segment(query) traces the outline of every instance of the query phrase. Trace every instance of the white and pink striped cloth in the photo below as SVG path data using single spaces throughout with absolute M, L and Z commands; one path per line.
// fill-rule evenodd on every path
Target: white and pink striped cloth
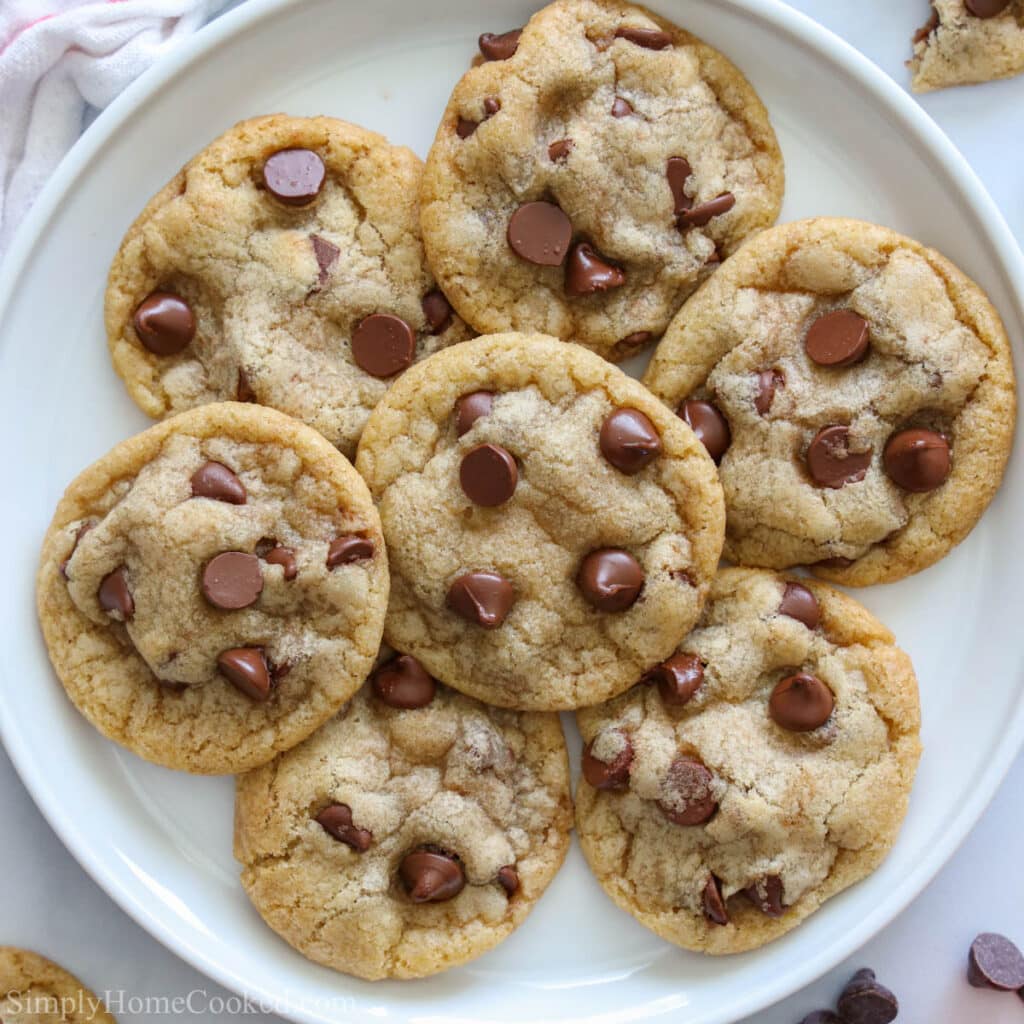
M 0 0 L 0 259 L 7 248 L 16 227 L 49 176 L 83 130 L 87 109 L 104 107 L 153 62 L 206 22 L 227 0 Z

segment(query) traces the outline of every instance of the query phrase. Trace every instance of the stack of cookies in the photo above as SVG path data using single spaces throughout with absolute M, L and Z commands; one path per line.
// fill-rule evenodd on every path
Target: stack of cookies
M 750 949 L 781 935 L 882 862 L 902 823 L 920 752 L 918 689 L 911 661 L 868 610 L 821 580 L 859 586 L 897 580 L 937 562 L 968 534 L 997 490 L 1009 452 L 1016 397 L 1007 337 L 983 292 L 943 256 L 886 228 L 837 218 L 775 226 L 785 186 L 782 157 L 762 102 L 727 58 L 663 18 L 619 0 L 555 0 L 519 30 L 480 37 L 481 56 L 454 89 L 426 163 L 375 133 L 330 118 L 262 117 L 237 125 L 191 161 L 148 205 L 127 234 L 111 268 L 105 318 L 113 364 L 140 407 L 163 422 L 119 445 L 69 486 L 44 542 L 38 588 L 40 617 L 53 663 L 73 702 L 102 733 L 152 762 L 196 773 L 237 773 L 235 848 L 245 890 L 269 925 L 309 958 L 363 978 L 425 976 L 491 949 L 521 923 L 561 866 L 574 818 L 560 711 L 575 711 L 584 746 L 574 819 L 593 874 L 616 903 L 673 944 L 713 954 Z M 657 345 L 642 383 L 613 364 Z

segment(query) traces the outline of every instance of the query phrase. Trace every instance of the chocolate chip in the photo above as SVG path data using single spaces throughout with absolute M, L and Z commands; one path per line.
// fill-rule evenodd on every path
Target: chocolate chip
M 663 703 L 672 706 L 683 706 L 691 700 L 704 683 L 704 665 L 698 656 L 688 653 L 679 653 L 651 669 L 643 677 L 642 682 L 657 685 Z
M 501 34 L 487 33 L 482 34 L 478 40 L 479 49 L 486 61 L 498 61 L 508 59 L 514 55 L 518 47 L 523 28 L 519 28 Z
M 609 263 L 603 258 L 587 243 L 579 243 L 571 250 L 566 268 L 565 288 L 566 294 L 572 297 L 579 297 L 620 287 L 625 283 L 626 275 L 622 269 Z
M 356 535 L 344 535 L 336 538 L 330 542 L 326 559 L 327 568 L 331 569 L 357 561 L 372 558 L 375 550 L 374 542 L 368 538 Z
M 655 29 L 624 27 L 619 27 L 615 33 L 616 38 L 622 38 L 644 48 L 655 50 L 661 50 L 671 45 L 671 37 L 668 33 Z
M 515 492 L 518 480 L 518 471 L 515 458 L 504 448 L 496 444 L 483 443 L 473 447 L 463 456 L 460 466 L 460 484 L 467 497 L 476 504 L 485 507 L 497 507 L 510 499 Z
M 720 881 L 715 875 L 709 874 L 702 896 L 702 905 L 704 916 L 715 925 L 724 926 L 730 922 L 725 902 L 722 894 Z
M 515 868 L 510 865 L 499 868 L 497 875 L 497 880 L 510 899 L 520 889 L 520 882 L 518 874 Z
M 245 505 L 247 498 L 247 492 L 239 477 L 228 467 L 217 461 L 208 461 L 195 471 L 191 478 L 191 492 L 193 497 L 203 497 L 236 505 Z
M 256 602 L 263 588 L 262 572 L 259 559 L 256 555 L 238 551 L 229 551 L 218 554 L 207 562 L 202 575 L 202 591 L 210 605 L 227 610 L 236 610 L 248 607 Z
M 323 161 L 318 154 L 308 149 L 295 148 L 282 150 L 271 155 L 264 164 L 262 173 L 264 183 L 269 192 L 284 204 L 291 206 L 304 206 L 316 199 L 324 183 L 326 171 Z
M 170 292 L 156 291 L 145 298 L 136 309 L 133 318 L 134 329 L 144 348 L 157 355 L 168 356 L 181 352 L 193 340 L 196 330 L 196 320 L 191 308 L 184 299 Z
M 769 875 L 746 887 L 743 891 L 746 896 L 762 913 L 771 918 L 781 917 L 785 909 L 783 903 L 783 884 L 781 878 L 777 875 Z
M 110 573 L 103 578 L 98 589 L 97 598 L 102 610 L 120 615 L 121 619 L 125 621 L 129 620 L 133 617 L 135 609 L 134 600 L 128 586 L 125 567 L 121 566 Z
M 819 365 L 829 367 L 848 367 L 860 361 L 867 353 L 870 337 L 869 325 L 865 319 L 851 310 L 837 310 L 818 317 L 810 327 L 804 339 L 804 347 L 809 358 Z
M 244 369 L 239 368 L 237 375 L 236 390 L 236 400 L 245 403 L 251 403 L 256 401 L 256 395 L 250 383 L 248 375 Z
M 782 372 L 776 369 L 761 371 L 756 377 L 756 389 L 754 402 L 755 408 L 759 415 L 764 416 L 769 412 L 777 390 L 785 387 L 785 378 Z
M 375 313 L 366 317 L 356 326 L 351 338 L 351 348 L 354 361 L 359 367 L 372 376 L 383 379 L 395 375 L 410 366 L 415 356 L 416 340 L 415 332 L 405 320 L 392 314 Z
M 932 6 L 928 21 L 917 30 L 911 40 L 915 45 L 927 39 L 940 25 L 940 19 L 936 9 Z
M 731 430 L 725 417 L 713 403 L 701 400 L 688 400 L 678 409 L 678 414 L 694 432 L 716 464 L 720 462 L 731 442 Z
M 605 548 L 593 551 L 582 560 L 577 576 L 577 584 L 585 600 L 599 611 L 610 612 L 624 611 L 633 605 L 639 597 L 645 578 L 645 574 L 636 559 L 625 550 Z
M 318 286 L 322 287 L 329 277 L 329 270 L 340 255 L 340 249 L 332 243 L 318 235 L 314 234 L 310 238 L 319 270 L 318 281 Z
M 830 1010 L 818 1010 L 811 1013 L 801 1020 L 800 1024 L 843 1024 L 842 1018 Z
M 445 295 L 438 288 L 426 293 L 421 302 L 421 307 L 431 334 L 436 335 L 443 333 L 450 325 L 452 321 L 452 308 Z
M 636 409 L 620 408 L 610 413 L 603 422 L 599 436 L 599 446 L 604 457 L 611 465 L 628 475 L 635 475 L 656 458 L 662 451 L 661 438 L 653 424 L 645 414 Z
M 476 391 L 460 397 L 456 403 L 455 423 L 457 436 L 461 437 L 470 430 L 477 420 L 490 414 L 492 410 L 494 397 L 493 393 L 488 391 Z
M 1010 991 L 1024 988 L 1024 956 L 1016 945 L 1003 935 L 995 933 L 982 933 L 977 936 L 971 945 L 968 960 L 968 982 L 975 987 Z
M 465 886 L 465 876 L 459 860 L 448 853 L 425 849 L 419 849 L 406 854 L 400 865 L 399 872 L 410 898 L 415 903 L 447 901 L 458 895 Z
M 622 743 L 619 751 L 611 761 L 602 761 L 594 756 L 592 750 L 596 740 L 592 740 L 584 749 L 581 764 L 582 774 L 587 783 L 598 790 L 621 788 L 628 784 L 630 769 L 634 754 L 632 743 L 628 735 L 620 730 L 616 730 L 621 737 Z
M 319 812 L 315 819 L 329 835 L 347 845 L 357 852 L 365 852 L 371 845 L 373 836 L 371 831 L 354 826 L 351 808 L 342 802 L 329 805 Z
M 59 564 L 58 570 L 63 579 L 68 580 L 68 566 L 74 554 L 81 539 L 93 528 L 94 524 L 90 522 L 83 522 L 76 530 L 71 549 L 67 556 Z
M 511 583 L 499 574 L 491 572 L 471 572 L 456 578 L 449 587 L 446 600 L 449 608 L 466 621 L 487 629 L 497 628 L 503 623 L 514 601 L 514 592 Z
M 677 224 L 681 227 L 702 227 L 707 225 L 713 217 L 723 214 L 732 209 L 735 204 L 735 196 L 730 192 L 726 192 L 712 199 L 683 211 L 677 216 Z
M 666 170 L 666 176 L 674 202 L 674 214 L 677 216 L 693 206 L 693 200 L 685 193 L 685 185 L 692 173 L 691 165 L 685 158 L 676 156 L 668 158 Z
M 892 992 L 877 982 L 873 970 L 863 969 L 857 972 L 840 995 L 837 1006 L 838 1014 L 846 1024 L 888 1024 L 898 1015 L 898 1001 Z
M 830 425 L 819 430 L 809 445 L 806 456 L 807 468 L 813 480 L 820 486 L 835 489 L 863 480 L 872 461 L 872 451 L 850 452 L 850 427 L 843 425 Z
M 509 245 L 518 256 L 531 263 L 543 266 L 559 266 L 564 263 L 572 237 L 572 224 L 567 215 L 555 203 L 536 201 L 520 205 L 512 215 L 509 221 L 506 234 Z
M 429 705 L 433 699 L 436 691 L 436 682 L 426 671 L 418 660 L 411 656 L 400 654 L 378 667 L 371 676 L 374 692 L 383 703 L 391 707 L 402 709 L 418 709 Z
M 611 114 L 613 117 L 620 118 L 627 116 L 633 113 L 634 109 L 630 102 L 622 97 L 616 96 L 611 108 Z
M 266 701 L 271 693 L 271 672 L 262 649 L 258 647 L 243 647 L 225 650 L 217 657 L 217 666 L 222 675 L 243 694 L 255 701 Z
M 1010 6 L 1011 0 L 965 0 L 965 7 L 970 14 L 981 19 L 988 19 L 996 16 L 1004 12 Z
M 483 100 L 483 107 L 485 114 L 485 120 L 495 115 L 501 108 L 501 100 L 495 97 L 488 97 Z
M 292 549 L 282 546 L 275 546 L 263 556 L 264 560 L 271 564 L 281 565 L 283 572 L 284 581 L 294 580 L 297 574 L 297 562 L 295 553 Z
M 883 464 L 887 474 L 893 482 L 905 490 L 917 493 L 924 493 L 940 487 L 948 478 L 951 468 L 951 456 L 948 442 L 942 434 L 922 428 L 911 428 L 893 434 L 886 443 L 883 454 Z
M 477 129 L 479 122 L 464 118 L 460 116 L 457 121 L 456 126 L 456 133 L 461 139 L 465 139 L 472 135 Z
M 664 815 L 675 824 L 683 826 L 694 826 L 706 822 L 714 815 L 718 805 L 712 791 L 713 775 L 701 762 L 687 757 L 681 757 L 673 761 L 662 784 L 663 798 L 657 802 Z
M 820 607 L 816 598 L 810 589 L 801 584 L 793 582 L 787 582 L 778 609 L 778 613 L 800 621 L 809 629 L 813 630 L 817 628 L 820 622 Z
M 616 343 L 615 348 L 615 352 L 624 354 L 622 358 L 643 347 L 652 341 L 654 337 L 653 331 L 637 331 L 625 336 Z
M 553 142 L 549 145 L 548 150 L 549 159 L 554 162 L 558 162 L 566 159 L 574 147 L 574 143 L 572 139 L 567 138 Z

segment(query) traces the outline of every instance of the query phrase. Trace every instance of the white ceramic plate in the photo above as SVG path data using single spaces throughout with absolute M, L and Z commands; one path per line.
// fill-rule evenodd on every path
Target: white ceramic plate
M 251 0 L 172 55 L 110 107 L 65 161 L 18 237 L 0 276 L 0 404 L 6 420 L 2 534 L 4 545 L 0 720 L 7 749 L 42 810 L 71 851 L 117 902 L 171 949 L 224 984 L 304 1021 L 630 1021 L 661 1016 L 694 1024 L 720 1024 L 756 1011 L 814 979 L 867 940 L 915 896 L 961 841 L 987 802 L 1024 737 L 1019 532 L 1024 482 L 1017 457 L 999 497 L 971 538 L 940 565 L 911 580 L 859 595 L 891 626 L 914 659 L 922 684 L 926 749 L 907 822 L 893 854 L 873 877 L 833 901 L 794 933 L 759 952 L 721 960 L 686 954 L 660 941 L 611 905 L 588 873 L 577 849 L 526 925 L 496 951 L 461 969 L 420 983 L 362 983 L 307 963 L 264 926 L 241 892 L 231 854 L 232 782 L 175 775 L 142 762 L 100 738 L 73 709 L 49 668 L 34 616 L 33 580 L 38 544 L 62 488 L 78 471 L 121 439 L 147 425 L 110 369 L 100 319 L 105 272 L 124 230 L 150 195 L 192 154 L 240 117 L 277 110 L 332 114 L 364 124 L 425 153 L 450 89 L 473 53 L 477 33 L 520 25 L 534 7 L 526 0 L 443 0 L 303 0 Z M 1016 339 L 1024 335 L 1024 262 L 1001 218 L 958 153 L 906 95 L 845 44 L 776 0 L 656 0 L 654 6 L 728 53 L 752 79 L 771 112 L 787 160 L 788 186 L 783 220 L 818 214 L 856 215 L 891 225 L 943 250 L 987 288 Z

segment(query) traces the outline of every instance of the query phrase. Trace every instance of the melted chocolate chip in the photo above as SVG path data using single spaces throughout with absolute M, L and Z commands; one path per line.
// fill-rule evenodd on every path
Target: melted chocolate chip
M 574 147 L 574 143 L 572 139 L 567 138 L 550 143 L 548 149 L 548 155 L 550 160 L 554 162 L 559 162 L 565 160 Z
M 376 547 L 372 539 L 356 535 L 347 535 L 336 538 L 330 542 L 327 553 L 326 564 L 329 569 L 361 560 L 372 558 Z
M 596 740 L 592 741 L 584 748 L 581 765 L 583 777 L 595 789 L 603 790 L 621 788 L 628 784 L 630 769 L 634 754 L 633 747 L 628 734 L 619 731 L 622 741 L 619 751 L 610 763 L 600 760 L 593 755 L 592 749 Z
M 777 875 L 769 875 L 746 887 L 743 891 L 747 898 L 765 915 L 772 918 L 778 918 L 784 913 L 783 896 L 783 884 L 781 878 Z
M 867 352 L 870 340 L 869 324 L 865 319 L 851 310 L 837 310 L 818 317 L 807 332 L 804 342 L 806 354 L 816 364 L 827 367 L 849 367 L 862 360 Z
M 886 443 L 883 454 L 883 463 L 886 473 L 892 481 L 905 490 L 916 493 L 924 493 L 940 487 L 947 479 L 951 470 L 951 459 L 949 443 L 942 434 L 927 429 L 911 428 L 893 434 Z
M 807 467 L 811 477 L 820 486 L 835 489 L 863 480 L 872 461 L 872 450 L 857 452 L 850 451 L 850 427 L 843 425 L 833 425 L 822 428 L 811 441 L 806 454 Z
M 122 565 L 103 578 L 98 589 L 97 598 L 100 605 L 103 610 L 120 616 L 123 621 L 128 621 L 134 616 L 135 604 L 127 582 L 126 568 Z
M 820 622 L 820 607 L 817 600 L 811 590 L 802 584 L 787 581 L 778 609 L 779 614 L 787 616 L 801 622 L 809 629 L 813 630 L 817 628 Z
M 401 709 L 418 709 L 429 705 L 433 699 L 436 691 L 436 681 L 428 674 L 419 661 L 411 656 L 400 654 L 378 667 L 371 676 L 373 690 L 379 699 L 388 706 Z
M 987 19 L 995 17 L 1007 10 L 1013 0 L 965 0 L 965 6 L 968 13 L 980 19 Z
M 354 362 L 367 373 L 379 379 L 391 377 L 407 368 L 415 357 L 416 337 L 412 327 L 400 317 L 384 313 L 375 313 L 364 318 L 354 330 L 351 339 L 351 349 Z
M 792 732 L 810 732 L 822 726 L 831 716 L 834 706 L 834 697 L 827 685 L 815 676 L 805 673 L 798 673 L 781 680 L 774 688 L 769 701 L 769 715 L 782 728 Z
M 410 899 L 415 903 L 448 901 L 458 895 L 465 886 L 465 874 L 458 859 L 452 855 L 432 848 L 415 850 L 405 855 L 400 865 L 399 873 Z
M 314 234 L 310 237 L 318 267 L 318 288 L 322 288 L 330 276 L 330 269 L 339 257 L 340 249 L 332 243 L 318 235 Z
M 570 297 L 580 297 L 610 290 L 622 286 L 626 280 L 626 274 L 622 269 L 609 263 L 603 258 L 587 243 L 579 243 L 571 249 L 566 267 L 565 290 Z
M 245 505 L 247 498 L 247 492 L 239 477 L 228 467 L 217 461 L 207 461 L 192 474 L 191 481 L 191 492 L 193 497 L 203 497 L 236 505 Z
M 643 677 L 642 682 L 657 685 L 662 700 L 666 705 L 678 707 L 687 704 L 696 694 L 704 682 L 704 664 L 698 656 L 688 653 L 679 653 L 648 671 Z
M 777 390 L 785 387 L 785 378 L 782 372 L 776 369 L 769 369 L 756 374 L 756 387 L 754 403 L 755 408 L 759 415 L 764 416 L 770 411 Z
M 536 201 L 520 205 L 510 218 L 507 230 L 507 241 L 512 250 L 523 259 L 533 264 L 545 266 L 561 266 L 565 261 L 572 238 L 572 223 L 560 207 L 550 202 Z
M 207 562 L 202 575 L 202 590 L 205 598 L 213 606 L 226 610 L 239 610 L 254 604 L 262 592 L 263 580 L 259 559 L 256 555 L 238 551 L 229 551 L 218 554 Z
M 322 188 L 326 174 L 324 162 L 317 153 L 307 149 L 296 148 L 281 150 L 268 157 L 263 167 L 263 181 L 268 191 L 281 202 L 290 206 L 304 206 L 316 199 Z
M 622 97 L 616 96 L 611 107 L 611 115 L 616 118 L 626 117 L 634 112 L 634 108 L 629 101 Z
M 685 185 L 692 173 L 691 165 L 685 158 L 676 156 L 668 158 L 666 170 L 666 176 L 674 202 L 674 214 L 677 216 L 693 207 L 693 200 L 685 193 Z
M 730 922 L 719 879 L 714 874 L 709 874 L 702 896 L 702 904 L 704 916 L 715 925 L 724 926 Z
M 258 647 L 245 647 L 225 650 L 217 657 L 217 667 L 221 674 L 244 695 L 255 701 L 262 702 L 269 698 L 272 684 L 271 671 L 262 649 Z
M 514 867 L 509 864 L 498 869 L 497 880 L 510 899 L 520 889 L 520 883 L 518 873 Z
M 728 422 L 723 414 L 712 402 L 693 399 L 684 402 L 677 413 L 694 432 L 716 464 L 720 462 L 731 442 L 731 432 Z
M 629 408 L 618 408 L 608 415 L 602 425 L 599 436 L 599 446 L 604 457 L 611 465 L 628 475 L 635 475 L 661 454 L 662 448 L 661 438 L 653 424 L 647 416 L 638 410 Z
M 731 192 L 727 192 L 698 205 L 694 205 L 680 212 L 677 218 L 678 227 L 702 227 L 707 225 L 712 218 L 723 214 L 732 209 L 736 202 L 735 197 Z
M 505 449 L 499 445 L 484 443 L 475 446 L 465 453 L 460 464 L 460 483 L 463 491 L 472 502 L 483 507 L 496 507 L 508 501 L 515 492 L 518 481 L 518 470 L 515 458 Z
M 660 30 L 644 28 L 636 28 L 624 26 L 618 28 L 615 33 L 615 37 L 624 39 L 644 48 L 655 50 L 661 50 L 671 45 L 672 40 L 669 34 Z
M 476 391 L 460 397 L 456 402 L 455 423 L 457 436 L 461 437 L 470 430 L 477 420 L 490 414 L 493 408 L 494 394 L 488 391 Z
M 482 34 L 478 40 L 479 50 L 486 61 L 499 61 L 508 59 L 516 53 L 523 29 L 519 28 L 501 34 L 489 33 Z
M 365 852 L 372 843 L 373 836 L 371 831 L 354 826 L 351 808 L 344 803 L 332 803 L 319 812 L 315 819 L 329 835 L 360 853 Z
M 514 591 L 510 582 L 498 574 L 491 572 L 473 572 L 462 575 L 453 581 L 447 592 L 447 604 L 450 609 L 466 621 L 487 629 L 493 629 L 502 625 L 514 602 Z
M 196 330 L 196 320 L 191 308 L 183 298 L 170 292 L 154 291 L 142 301 L 135 311 L 133 318 L 133 326 L 142 345 L 155 355 L 168 356 L 181 352 L 193 340 Z
M 618 612 L 626 610 L 636 602 L 644 585 L 645 575 L 636 558 L 622 549 L 603 548 L 590 553 L 582 561 L 577 576 L 577 584 L 585 600 L 600 612 Z
M 294 550 L 283 546 L 273 546 L 263 557 L 266 562 L 282 566 L 284 581 L 291 581 L 297 577 L 297 562 Z
M 697 826 L 707 821 L 714 815 L 718 805 L 712 791 L 713 775 L 703 764 L 689 757 L 681 757 L 673 761 L 662 784 L 663 797 L 658 802 L 663 814 L 672 822 L 681 826 Z
M 443 333 L 451 325 L 453 314 L 452 308 L 445 295 L 438 288 L 426 293 L 421 302 L 421 307 L 431 335 L 437 335 Z

